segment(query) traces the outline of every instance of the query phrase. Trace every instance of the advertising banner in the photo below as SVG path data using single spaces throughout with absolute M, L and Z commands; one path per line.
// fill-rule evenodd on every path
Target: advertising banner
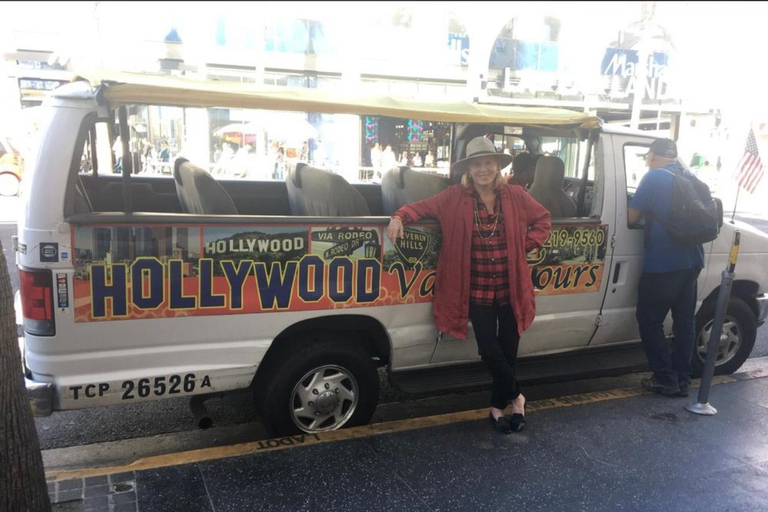
M 440 240 L 438 227 L 409 227 L 408 236 L 395 247 L 388 241 L 382 246 L 383 226 L 220 226 L 198 227 L 159 226 L 135 227 L 80 226 L 73 229 L 75 252 L 75 322 L 107 320 L 312 310 L 400 304 L 431 301 Z
M 350 308 L 431 302 L 441 240 L 440 229 L 438 225 L 423 225 L 405 228 L 403 237 L 394 246 L 385 236 L 383 225 L 292 225 L 226 226 L 80 226 L 72 228 L 75 262 L 74 290 L 76 322 Z M 600 288 L 606 254 L 606 226 L 555 226 L 544 247 L 527 255 L 537 295 L 549 295 L 597 292 Z
M 528 262 L 532 267 L 532 279 L 537 295 L 554 295 L 599 292 L 605 264 L 607 245 L 607 225 L 576 226 L 572 225 L 564 226 L 553 225 L 549 236 L 541 248 L 528 254 Z

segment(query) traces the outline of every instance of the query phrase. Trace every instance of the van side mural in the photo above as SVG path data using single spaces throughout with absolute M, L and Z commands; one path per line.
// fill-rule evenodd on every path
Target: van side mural
M 439 241 L 430 239 L 440 232 L 433 227 L 413 228 L 423 248 L 418 254 L 412 252 L 406 239 L 398 250 L 387 242 L 382 252 L 383 226 L 208 226 L 200 227 L 156 226 L 136 227 L 80 226 L 73 229 L 75 252 L 75 322 L 128 319 L 329 309 L 431 302 Z M 382 267 L 385 259 L 392 268 Z
M 607 249 L 607 225 L 593 225 L 585 226 L 571 225 L 563 226 L 553 225 L 550 235 L 541 248 L 528 254 L 528 263 L 533 266 L 532 271 L 533 284 L 537 295 L 553 295 L 598 292 L 601 285 Z
M 441 238 L 439 226 L 423 225 L 406 228 L 404 236 L 395 247 L 384 235 L 383 225 L 358 225 L 162 226 L 125 227 L 121 226 L 81 226 L 73 228 L 75 255 L 75 322 L 349 308 L 431 302 Z M 542 248 L 527 255 L 538 295 L 599 292 L 606 253 L 606 225 L 554 227 L 550 237 Z

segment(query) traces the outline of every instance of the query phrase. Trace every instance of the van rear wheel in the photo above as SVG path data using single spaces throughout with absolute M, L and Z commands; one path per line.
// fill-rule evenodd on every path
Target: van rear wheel
M 307 345 L 294 352 L 287 351 L 269 370 L 264 386 L 255 388 L 257 405 L 267 429 L 272 436 L 282 436 L 300 433 L 315 433 L 366 424 L 370 421 L 378 402 L 379 390 L 378 372 L 369 354 L 351 340 L 314 342 L 307 339 Z
M 740 298 L 732 296 L 728 303 L 719 342 L 715 364 L 715 375 L 728 374 L 735 372 L 748 358 L 753 348 L 756 339 L 757 323 L 755 316 L 751 308 Z M 696 317 L 696 329 L 697 335 L 692 364 L 694 376 L 699 378 L 703 372 L 704 364 L 706 360 L 707 347 L 710 337 L 714 320 L 716 301 L 708 301 L 703 304 Z

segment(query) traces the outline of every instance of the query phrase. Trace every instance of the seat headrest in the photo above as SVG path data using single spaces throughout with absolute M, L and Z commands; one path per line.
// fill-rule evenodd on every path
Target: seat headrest
M 537 162 L 534 181 L 530 189 L 544 187 L 548 189 L 558 189 L 562 188 L 564 177 L 564 163 L 559 157 L 543 156 Z
M 564 162 L 558 157 L 545 156 L 539 159 L 536 168 L 534 180 L 529 191 L 530 196 L 550 211 L 552 219 L 567 217 L 573 217 L 576 213 L 576 208 L 574 202 L 562 189 L 564 181 Z

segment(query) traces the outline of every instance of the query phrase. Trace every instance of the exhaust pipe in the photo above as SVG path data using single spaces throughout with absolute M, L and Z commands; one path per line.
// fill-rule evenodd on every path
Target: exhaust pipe
M 211 427 L 213 422 L 204 404 L 204 400 L 209 397 L 202 395 L 195 395 L 190 400 L 190 407 L 194 417 L 200 429 L 207 429 Z

